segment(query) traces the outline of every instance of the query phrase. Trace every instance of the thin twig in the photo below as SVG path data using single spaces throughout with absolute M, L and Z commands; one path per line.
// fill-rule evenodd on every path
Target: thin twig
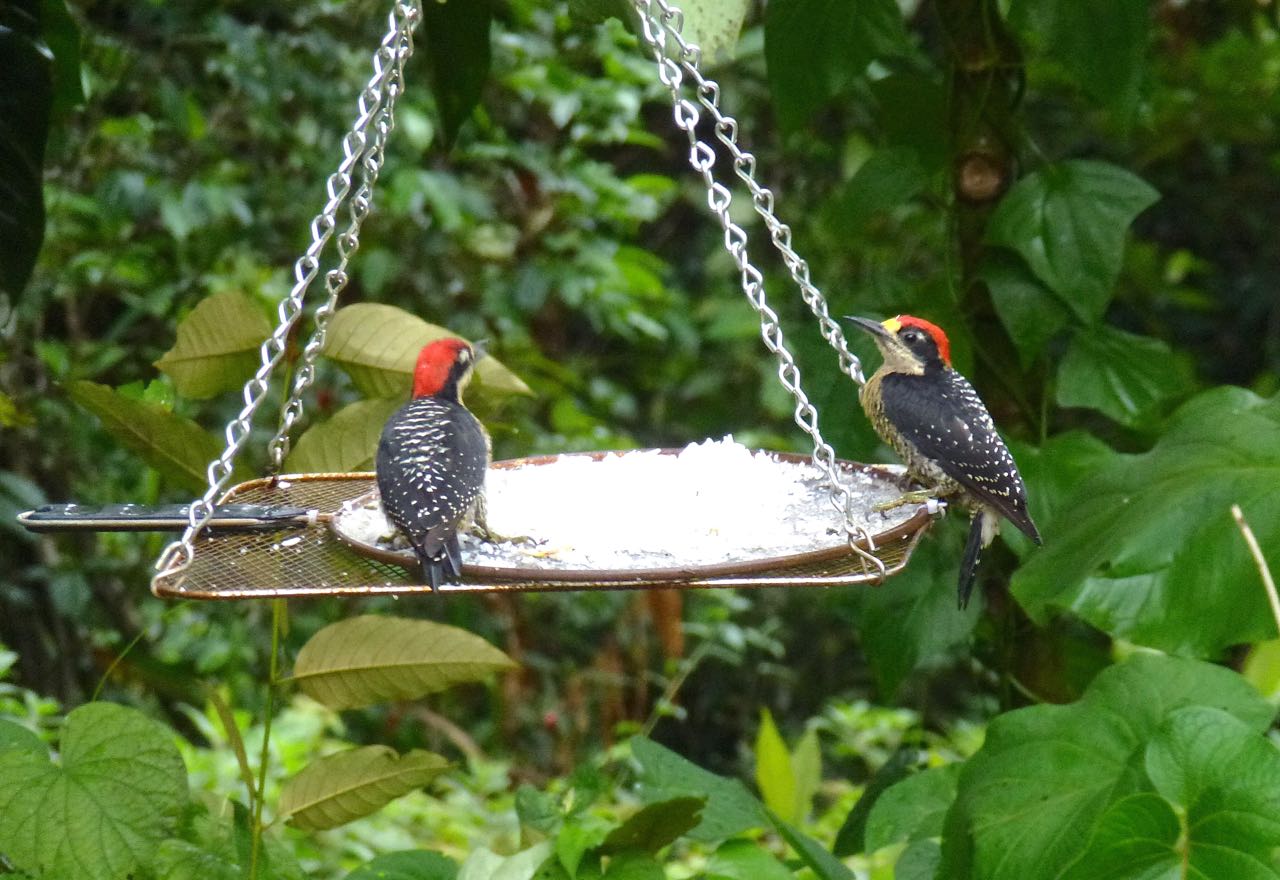
M 1232 504 L 1231 512 L 1258 567 L 1278 630 L 1280 630 L 1280 597 L 1277 593 L 1276 585 L 1268 565 L 1263 555 L 1259 544 L 1251 528 L 1245 519 L 1242 511 L 1238 504 Z

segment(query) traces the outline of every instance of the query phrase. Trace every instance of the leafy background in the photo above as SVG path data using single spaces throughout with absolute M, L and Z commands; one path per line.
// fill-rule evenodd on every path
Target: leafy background
M 1044 548 L 1011 534 L 984 559 L 981 602 L 958 614 L 952 596 L 962 525 L 939 523 L 906 573 L 877 590 L 400 601 L 395 611 L 478 633 L 507 655 L 495 682 L 343 712 L 317 705 L 277 674 L 326 623 L 392 610 L 390 600 L 317 602 L 271 613 L 263 606 L 162 605 L 144 594 L 160 536 L 32 537 L 11 516 L 43 501 L 182 501 L 199 489 L 307 235 L 386 16 L 381 4 L 170 5 L 41 1 L 0 7 L 0 445 L 0 657 L 0 760 L 43 795 L 0 784 L 0 810 L 70 809 L 86 735 L 172 741 L 188 769 L 181 794 L 166 748 L 142 771 L 122 754 L 107 775 L 128 777 L 150 826 L 121 819 L 120 847 L 93 856 L 106 878 L 134 867 L 174 878 L 204 858 L 226 870 L 430 877 L 571 876 L 845 877 L 1085 876 L 1275 877 L 1273 704 L 1280 687 L 1280 648 L 1257 568 L 1229 511 L 1237 503 L 1273 562 L 1280 542 L 1280 306 L 1274 208 L 1279 196 L 1280 36 L 1270 4 L 1116 0 L 698 1 L 685 9 L 739 131 L 835 314 L 924 314 L 949 330 L 958 367 L 978 386 L 1023 468 Z M 679 134 L 625 3 L 452 0 L 428 4 L 374 204 L 288 466 L 302 470 L 365 467 L 376 427 L 407 390 L 406 356 L 436 332 L 491 340 L 475 399 L 500 455 L 677 444 L 732 432 L 749 445 L 805 451 Z M 848 459 L 892 460 L 876 440 L 742 196 L 735 201 L 828 436 Z M 341 747 L 362 749 L 336 778 L 397 777 L 433 787 L 334 830 L 261 833 L 279 803 L 280 780 Z M 72 851 L 0 837 L 0 866 L 56 877 Z M 243 474 L 260 474 L 280 401 L 277 387 L 244 457 Z M 1024 812 L 1044 791 L 1067 792 L 1065 802 Z M 1139 704 L 1147 715 L 1123 732 L 1113 719 Z M 1050 841 L 1072 804 L 1072 842 Z M 43 757 L 60 736 L 61 764 Z

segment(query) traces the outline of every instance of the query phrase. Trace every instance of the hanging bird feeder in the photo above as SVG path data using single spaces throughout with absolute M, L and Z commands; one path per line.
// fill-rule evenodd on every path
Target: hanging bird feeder
M 665 0 L 633 0 L 644 41 L 671 96 L 675 125 L 689 137 L 689 163 L 706 184 L 708 205 L 724 231 L 724 245 L 739 270 L 742 292 L 759 316 L 762 340 L 778 362 L 777 378 L 795 401 L 794 419 L 814 445 L 809 456 L 750 451 L 725 441 L 675 450 L 604 452 L 494 462 L 486 480 L 490 525 L 516 537 L 492 543 L 469 538 L 463 547 L 463 582 L 443 586 L 439 592 L 514 592 L 563 590 L 847 585 L 879 582 L 903 569 L 937 507 L 892 507 L 906 487 L 901 470 L 839 460 L 820 432 L 817 411 L 802 388 L 800 373 L 765 293 L 763 277 L 748 256 L 748 234 L 730 217 L 731 192 L 716 176 L 717 149 L 696 134 L 704 112 L 805 302 L 846 375 L 860 385 L 865 379 L 806 264 L 791 248 L 790 230 L 774 213 L 774 194 L 755 179 L 755 157 L 739 146 L 736 121 L 719 108 L 719 86 L 700 72 L 700 50 L 682 37 L 683 14 Z M 419 0 L 394 4 L 387 31 L 373 58 L 373 75 L 359 97 L 357 118 L 343 140 L 343 160 L 327 182 L 328 200 L 311 225 L 312 243 L 295 265 L 296 284 L 278 306 L 279 323 L 261 348 L 261 365 L 243 389 L 244 408 L 226 427 L 227 446 L 208 469 L 209 489 L 190 505 L 164 507 L 55 505 L 22 514 L 19 520 L 31 530 L 182 530 L 158 560 L 151 590 L 161 597 L 224 599 L 425 592 L 412 552 L 389 541 L 371 473 L 279 475 L 322 347 L 372 200 L 421 9 Z M 301 357 L 269 449 L 274 475 L 228 487 L 231 472 L 321 267 L 320 257 L 331 240 L 336 241 L 336 264 L 324 273 L 326 295 L 314 311 L 314 329 Z M 552 497 L 573 516 L 555 518 Z

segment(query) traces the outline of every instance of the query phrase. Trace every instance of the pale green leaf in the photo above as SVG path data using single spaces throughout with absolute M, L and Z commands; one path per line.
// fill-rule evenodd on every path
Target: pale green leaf
M 378 441 L 383 427 L 392 414 L 402 405 L 401 401 L 382 398 L 370 398 L 347 405 L 325 421 L 314 425 L 301 435 L 285 461 L 285 470 L 292 473 L 343 473 L 373 469 Z
M 551 841 L 544 841 L 532 847 L 509 856 L 500 856 L 487 849 L 481 847 L 473 850 L 461 866 L 456 880 L 533 880 L 539 869 L 551 854 Z
M 803 820 L 808 816 L 813 800 L 821 785 L 821 751 L 816 729 L 810 727 L 801 738 L 791 756 L 796 790 L 796 820 Z
M 90 703 L 69 713 L 61 738 L 61 764 L 51 764 L 47 755 L 24 749 L 0 750 L 0 850 L 20 869 L 39 874 L 44 880 L 113 880 L 133 874 L 150 861 L 157 845 L 176 830 L 177 818 L 188 798 L 185 767 L 168 731 L 135 710 L 107 703 Z
M 299 652 L 293 678 L 307 695 L 333 709 L 356 708 L 390 700 L 412 700 L 462 683 L 480 680 L 495 672 L 516 666 L 506 655 L 479 637 L 458 628 L 432 622 L 366 614 L 330 625 L 316 633 Z
M 684 26 L 681 33 L 687 42 L 700 47 L 704 64 L 711 65 L 732 60 L 744 19 L 751 4 L 748 0 L 684 0 L 679 4 L 684 14 Z
M 99 417 L 105 430 L 176 485 L 193 492 L 201 492 L 207 487 L 206 472 L 209 463 L 221 454 L 223 446 L 214 436 L 189 419 L 177 415 L 161 406 L 125 397 L 107 386 L 87 381 L 75 381 L 66 386 L 71 399 Z
M 760 726 L 755 743 L 756 759 L 756 781 L 766 806 L 785 821 L 792 822 L 796 821 L 796 779 L 791 756 L 768 710 L 762 708 Z
M 366 397 L 405 398 L 410 392 L 414 367 L 422 347 L 433 340 L 457 335 L 442 327 L 430 324 L 402 309 L 385 304 L 359 303 L 339 309 L 333 316 L 326 338 L 324 353 L 346 371 L 356 386 Z M 475 393 L 494 397 L 509 394 L 531 394 L 530 389 L 522 380 L 492 357 L 486 356 L 476 363 Z
M 179 394 L 194 399 L 208 398 L 226 390 L 238 388 L 254 373 L 260 363 L 259 348 L 273 330 L 263 311 L 251 298 L 237 291 L 225 291 L 204 298 L 178 326 L 176 343 L 154 365 L 171 377 Z
M 333 828 L 371 814 L 392 801 L 427 784 L 451 766 L 441 755 L 417 749 L 402 756 L 387 746 L 365 746 L 330 755 L 313 762 L 283 784 L 277 812 L 303 831 Z

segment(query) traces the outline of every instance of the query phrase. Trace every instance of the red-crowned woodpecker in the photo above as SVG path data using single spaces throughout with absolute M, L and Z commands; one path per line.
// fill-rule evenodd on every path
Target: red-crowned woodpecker
M 932 495 L 956 501 L 970 510 L 972 518 L 959 578 L 959 606 L 966 607 L 973 587 L 981 551 L 994 540 L 1002 514 L 1038 545 L 1042 540 L 1027 510 L 1026 489 L 1013 458 L 997 432 L 989 412 L 969 382 L 950 365 L 950 341 L 938 326 L 917 317 L 901 315 L 882 322 L 856 317 L 847 318 L 872 335 L 885 361 L 860 390 L 860 401 L 877 432 L 902 458 L 912 479 L 930 488 Z
M 384 512 L 411 543 L 423 567 L 426 582 L 434 590 L 443 583 L 456 581 L 461 575 L 462 562 L 458 534 L 476 519 L 483 525 L 484 507 L 484 480 L 490 457 L 488 434 L 462 402 L 461 394 L 480 355 L 468 343 L 456 338 L 444 338 L 426 345 L 420 352 L 415 368 L 412 400 L 390 417 L 381 435 L 376 458 L 377 482 Z

